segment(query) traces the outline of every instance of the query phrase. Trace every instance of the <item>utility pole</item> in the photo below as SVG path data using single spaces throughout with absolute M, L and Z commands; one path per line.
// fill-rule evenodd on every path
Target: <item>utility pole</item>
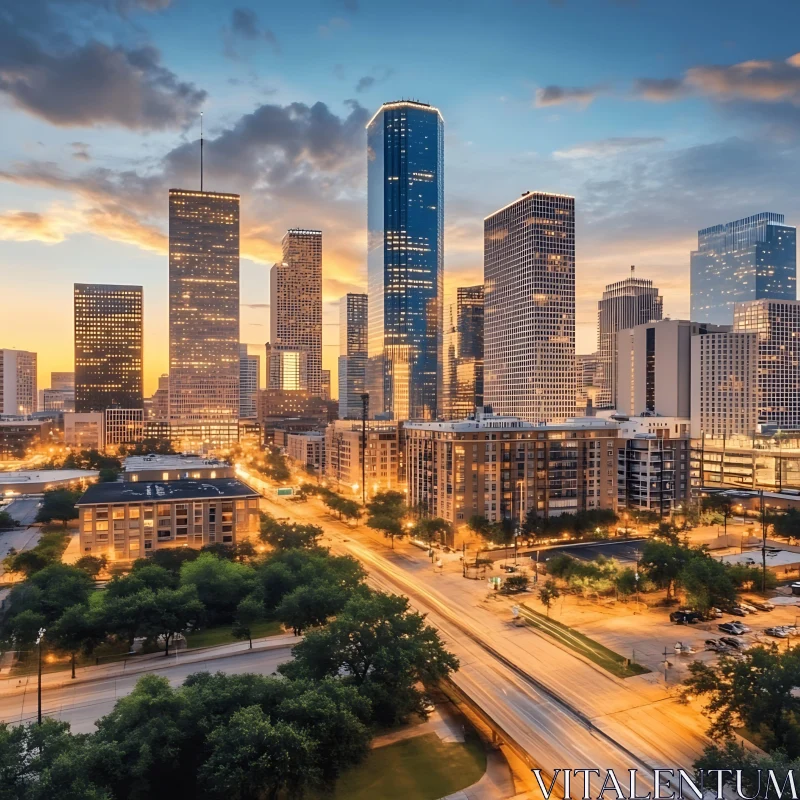
M 667 671 L 669 663 L 668 660 L 668 651 L 666 646 L 665 645 L 664 654 L 664 670 L 665 684 L 667 681 Z
M 366 506 L 366 425 L 369 403 L 369 394 L 364 392 L 361 396 L 362 406 L 362 491 L 362 504 Z
M 760 510 L 762 529 L 762 593 L 765 593 L 766 589 L 766 522 L 764 506 L 764 493 L 762 488 L 760 491 Z
M 36 643 L 38 650 L 38 665 L 37 696 L 37 706 L 38 710 L 37 715 L 37 723 L 40 727 L 42 723 L 42 641 L 46 632 L 44 628 L 40 628 L 38 632 L 38 638 L 36 639 Z

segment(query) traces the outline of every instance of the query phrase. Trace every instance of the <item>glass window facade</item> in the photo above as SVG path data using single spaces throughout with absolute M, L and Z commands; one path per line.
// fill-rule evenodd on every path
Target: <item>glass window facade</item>
M 368 125 L 368 286 L 369 306 L 367 379 L 371 414 L 396 419 L 432 419 L 439 413 L 442 353 L 444 187 L 443 182 L 443 120 L 438 110 L 426 104 L 406 101 L 384 104 Z

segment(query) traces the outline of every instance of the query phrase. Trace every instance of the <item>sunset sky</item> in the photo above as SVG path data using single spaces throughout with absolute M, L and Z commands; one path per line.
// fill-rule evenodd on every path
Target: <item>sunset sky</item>
M 627 276 L 631 264 L 661 287 L 669 316 L 688 315 L 689 254 L 699 228 L 765 210 L 783 212 L 791 225 L 800 218 L 800 2 L 785 0 L 760 6 L 740 0 L 482 0 L 402 0 L 317 0 L 244 4 L 195 0 L 0 0 L 0 346 L 38 351 L 41 386 L 48 386 L 50 370 L 72 370 L 72 284 L 77 281 L 144 285 L 146 393 L 167 368 L 167 190 L 199 186 L 199 112 L 204 111 L 206 188 L 242 194 L 241 341 L 261 345 L 269 338 L 268 269 L 280 254 L 280 239 L 289 226 L 323 229 L 324 365 L 334 373 L 338 350 L 337 301 L 344 292 L 364 289 L 366 280 L 366 122 L 383 101 L 411 97 L 440 107 L 445 121 L 445 289 L 482 281 L 482 218 L 526 190 L 556 191 L 576 196 L 577 233 L 578 353 L 595 350 L 597 300 L 604 284 Z

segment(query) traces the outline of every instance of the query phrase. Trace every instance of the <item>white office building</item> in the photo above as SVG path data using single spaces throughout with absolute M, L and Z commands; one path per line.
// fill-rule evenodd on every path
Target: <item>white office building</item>
M 0 349 L 0 414 L 15 415 L 28 415 L 34 413 L 37 409 L 37 354 L 27 351 L 8 349 Z

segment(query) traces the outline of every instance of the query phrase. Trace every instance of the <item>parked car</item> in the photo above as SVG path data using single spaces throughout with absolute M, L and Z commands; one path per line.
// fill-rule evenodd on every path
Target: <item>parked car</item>
M 708 639 L 704 641 L 705 649 L 713 651 L 719 651 L 720 647 L 719 641 L 715 639 Z
M 735 606 L 730 609 L 730 613 L 736 616 L 745 617 L 749 613 L 745 609 L 740 606 Z
M 740 601 L 739 606 L 748 613 L 756 613 L 758 609 L 753 605 L 744 601 Z
M 740 650 L 746 649 L 747 645 L 745 641 L 737 639 L 730 637 L 721 637 L 720 641 L 726 645 L 733 648 Z
M 764 611 L 766 612 L 774 610 L 775 606 L 771 602 L 767 601 L 754 601 L 756 600 L 750 602 L 754 607 L 760 611 Z
M 736 635 L 742 635 L 744 632 L 741 627 L 732 622 L 722 623 L 718 625 L 718 629 L 725 633 Z
M 702 620 L 702 614 L 697 611 L 686 609 L 675 611 L 670 614 L 670 621 L 679 624 L 695 624 Z
M 789 632 L 781 627 L 777 626 L 775 627 L 770 627 L 765 629 L 765 634 L 777 638 L 789 638 Z
M 712 607 L 710 611 L 710 616 L 714 617 L 715 618 L 720 618 L 724 615 L 723 614 L 722 610 L 716 607 Z

